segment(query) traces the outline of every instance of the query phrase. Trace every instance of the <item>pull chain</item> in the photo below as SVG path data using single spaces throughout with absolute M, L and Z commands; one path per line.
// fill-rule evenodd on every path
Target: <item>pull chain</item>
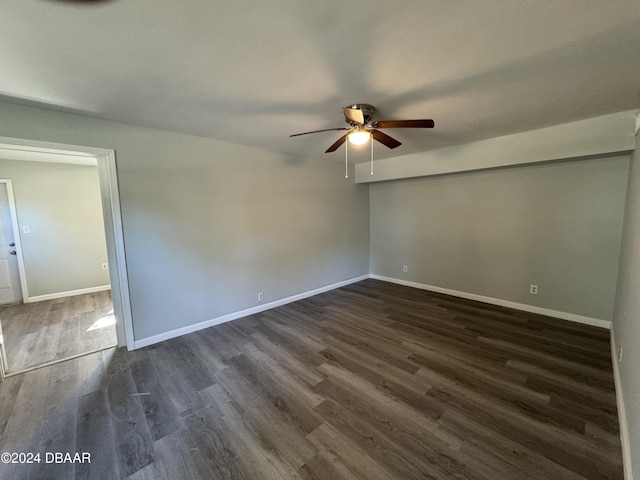
M 370 175 L 373 176 L 374 174 L 374 142 L 373 137 L 370 138 L 371 148 L 371 158 Z
M 345 178 L 348 178 L 348 138 L 347 141 L 345 143 Z

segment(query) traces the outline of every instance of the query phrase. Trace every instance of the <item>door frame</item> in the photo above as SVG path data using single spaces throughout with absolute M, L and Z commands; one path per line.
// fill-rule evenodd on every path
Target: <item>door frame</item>
M 13 233 L 13 240 L 16 247 L 16 251 L 22 298 L 25 303 L 28 298 L 24 260 L 22 253 L 22 248 L 16 207 L 12 181 L 11 179 L 0 178 L 0 184 L 5 184 L 6 186 Z
M 2 329 L 1 320 L 0 322 L 0 383 L 4 380 L 6 376 L 6 371 L 8 363 L 6 353 L 4 334 Z
M 43 155 L 73 157 L 82 157 L 86 159 L 96 159 L 99 179 L 107 248 L 107 256 L 114 309 L 118 346 L 126 346 L 128 350 L 134 350 L 134 333 L 122 219 L 115 150 L 26 139 L 5 137 L 0 137 L 0 156 L 25 159 L 30 156 Z M 19 259 L 22 263 L 21 278 L 23 299 L 28 298 L 28 291 L 24 281 L 24 263 Z M 4 371 L 0 362 L 0 377 Z M 17 216 L 14 228 L 17 228 Z M 21 233 L 17 230 L 16 238 Z M 22 258 L 20 247 L 20 258 Z

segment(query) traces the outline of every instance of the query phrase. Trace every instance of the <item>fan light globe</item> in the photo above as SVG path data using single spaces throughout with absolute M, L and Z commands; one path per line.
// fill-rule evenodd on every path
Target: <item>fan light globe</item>
M 364 130 L 360 130 L 352 133 L 348 135 L 349 142 L 355 145 L 363 145 L 369 140 L 371 136 L 370 132 Z

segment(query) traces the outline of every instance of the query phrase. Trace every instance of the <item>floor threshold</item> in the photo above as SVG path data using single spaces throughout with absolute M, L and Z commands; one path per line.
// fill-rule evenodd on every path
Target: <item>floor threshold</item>
M 31 367 L 15 372 L 7 372 L 4 379 L 15 376 L 36 370 L 46 367 L 54 365 L 81 357 L 87 356 L 98 352 L 112 348 L 117 347 L 117 343 L 114 344 L 74 355 L 60 359 L 58 359 L 42 364 Z

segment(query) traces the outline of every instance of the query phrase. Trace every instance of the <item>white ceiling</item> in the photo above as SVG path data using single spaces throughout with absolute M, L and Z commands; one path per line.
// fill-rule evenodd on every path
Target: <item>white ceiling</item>
M 357 102 L 371 103 L 379 109 L 378 119 L 434 118 L 435 130 L 384 130 L 404 143 L 393 152 L 380 145 L 375 157 L 383 158 L 433 149 L 638 107 L 640 103 L 640 5 L 638 0 L 341 0 L 113 0 L 99 4 L 83 5 L 45 0 L 4 0 L 0 17 L 0 99 L 39 104 L 99 117 L 199 135 L 290 153 L 343 159 L 343 147 L 334 154 L 321 154 L 341 134 L 337 131 L 288 139 L 289 134 L 318 129 L 345 126 L 340 107 Z M 368 160 L 365 151 L 353 160 Z

